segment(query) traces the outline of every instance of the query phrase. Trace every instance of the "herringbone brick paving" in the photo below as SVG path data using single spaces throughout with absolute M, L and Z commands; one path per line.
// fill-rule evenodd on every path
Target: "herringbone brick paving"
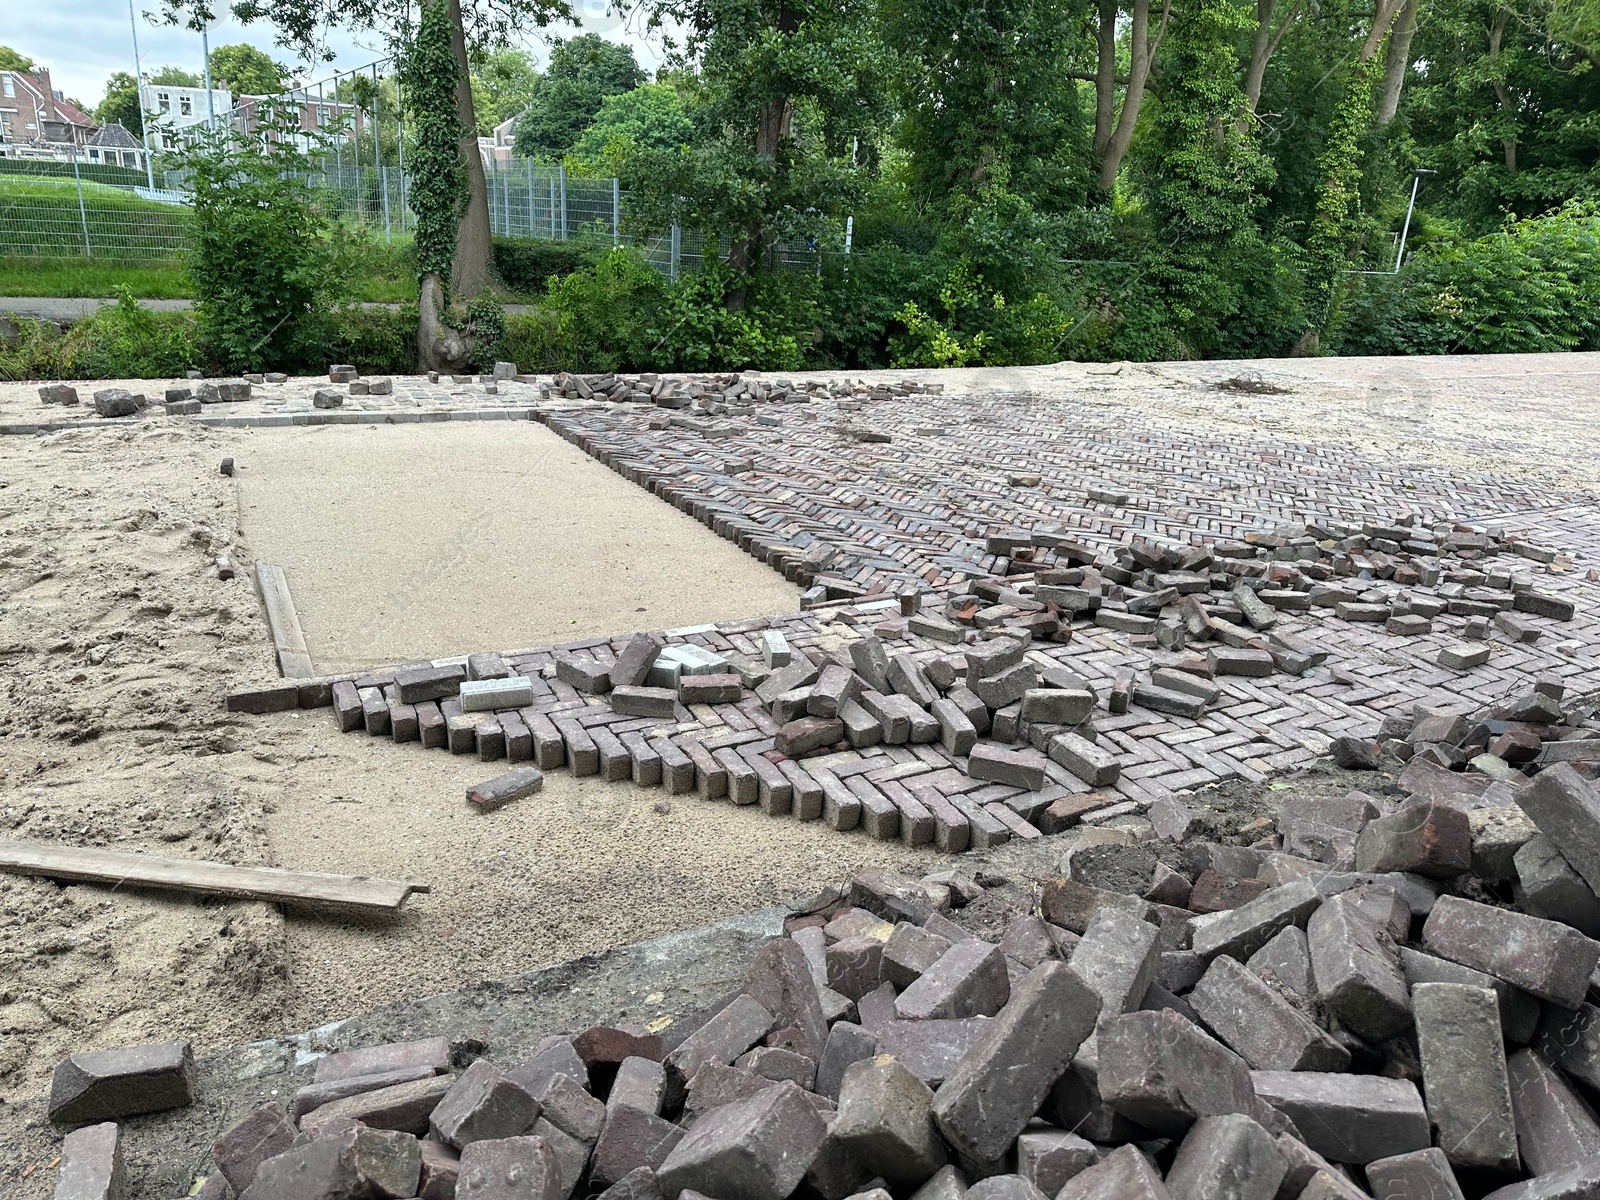
M 1139 710 L 1097 722 L 1104 738 L 1125 756 L 1120 791 L 1138 799 L 1228 778 L 1253 779 L 1312 760 L 1336 735 L 1370 732 L 1385 713 L 1423 702 L 1467 710 L 1512 695 L 1542 673 L 1562 675 L 1583 692 L 1600 639 L 1593 605 L 1600 588 L 1581 579 L 1583 566 L 1600 561 L 1600 507 L 1514 478 L 1465 474 L 1424 463 L 1378 463 L 1346 447 L 1167 427 L 1142 420 L 1136 406 L 1068 396 L 1024 398 L 930 397 L 841 405 L 830 402 L 783 406 L 781 427 L 739 423 L 739 433 L 710 440 L 648 412 L 626 407 L 544 414 L 549 426 L 619 473 L 669 500 L 793 577 L 823 583 L 833 595 L 891 593 L 910 579 L 935 590 L 1008 570 L 1008 562 L 984 551 L 985 534 L 1058 525 L 1091 545 L 1110 547 L 1144 537 L 1176 543 L 1235 538 L 1285 521 L 1385 521 L 1409 511 L 1425 526 L 1441 519 L 1500 523 L 1571 555 L 1571 572 L 1536 576 L 1538 588 L 1576 598 L 1579 616 L 1571 623 L 1538 622 L 1548 630 L 1537 645 L 1495 643 L 1490 663 L 1463 673 L 1435 666 L 1439 649 L 1458 642 L 1462 620 L 1440 617 L 1431 635 L 1400 639 L 1376 625 L 1305 613 L 1284 623 L 1332 653 L 1327 665 L 1302 678 L 1278 674 L 1267 680 L 1220 679 L 1225 698 L 1192 724 Z M 1124 635 L 1090 625 L 1065 646 L 1039 645 L 1033 654 L 1064 663 L 1102 684 L 1150 659 Z M 851 431 L 862 426 L 891 435 L 891 443 L 861 443 Z M 1088 499 L 1088 485 L 1127 494 L 1115 505 Z M 842 558 L 816 569 L 819 542 Z M 932 655 L 942 648 L 907 633 L 905 642 Z M 1013 485 L 1011 476 L 1040 475 L 1038 486 Z M 751 470 L 725 469 L 738 459 L 754 460 Z
M 1465 618 L 1440 616 L 1426 636 L 1394 636 L 1381 624 L 1342 621 L 1329 609 L 1279 613 L 1279 627 L 1329 652 L 1326 663 L 1301 676 L 1219 677 L 1220 697 L 1199 719 L 1176 718 L 1133 705 L 1124 715 L 1097 714 L 1098 737 L 1122 762 L 1115 794 L 1140 803 L 1232 778 L 1256 783 L 1317 758 L 1335 736 L 1373 732 L 1384 715 L 1421 702 L 1464 711 L 1513 696 L 1540 674 L 1562 675 L 1576 693 L 1590 690 L 1600 627 L 1588 565 L 1600 562 L 1600 506 L 1518 478 L 1376 459 L 1347 445 L 1276 440 L 1270 432 L 1226 433 L 1147 418 L 1136 405 L 1093 396 L 1013 396 L 834 401 L 761 406 L 768 422 L 672 418 L 652 408 L 626 405 L 543 411 L 537 417 L 626 478 L 681 508 L 787 576 L 826 590 L 828 601 L 800 613 L 665 633 L 665 639 L 759 661 L 759 631 L 780 629 L 795 648 L 832 652 L 870 631 L 927 661 L 953 648 L 910 633 L 892 596 L 909 584 L 942 597 L 974 579 L 1029 572 L 1057 561 L 1049 549 L 1017 564 L 986 549 L 986 537 L 1008 530 L 1055 528 L 1102 551 L 1141 539 L 1174 544 L 1236 539 L 1294 521 L 1389 523 L 1408 512 L 1424 527 L 1443 521 L 1493 522 L 1564 553 L 1551 568 L 1516 559 L 1540 590 L 1575 599 L 1577 618 L 1565 624 L 1530 616 L 1544 634 L 1535 645 L 1494 640 L 1488 663 L 1460 673 L 1435 665 L 1441 649 L 1459 643 Z M 788 811 L 779 793 L 842 784 L 902 820 L 861 822 L 880 836 L 926 836 L 926 811 L 908 787 L 988 806 L 994 838 L 1032 832 L 1013 812 L 1034 815 L 1050 797 L 1090 790 L 1052 763 L 1045 794 L 984 784 L 967 777 L 964 761 L 936 745 L 884 745 L 789 763 L 774 751 L 776 724 L 758 701 L 681 708 L 671 720 L 627 718 L 550 676 L 558 654 L 580 650 L 608 663 L 626 637 L 502 653 L 513 670 L 536 677 L 536 701 L 518 715 L 534 734 L 535 757 L 590 773 Z M 1080 621 L 1067 642 L 1035 642 L 1027 653 L 1039 666 L 1067 665 L 1106 693 L 1120 672 L 1149 670 L 1159 652 L 1146 640 Z M 485 758 L 503 754 L 491 717 Z M 391 677 L 380 672 L 357 684 L 382 687 Z M 890 435 L 888 442 L 860 440 L 864 431 Z

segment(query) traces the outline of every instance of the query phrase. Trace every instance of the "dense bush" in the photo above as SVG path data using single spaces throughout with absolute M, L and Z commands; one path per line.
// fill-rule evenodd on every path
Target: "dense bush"
M 588 240 L 561 241 L 527 238 L 495 237 L 493 241 L 493 256 L 496 272 L 509 289 L 522 296 L 534 296 L 544 293 L 552 278 L 569 274 L 591 264 L 603 253 L 610 249 L 609 238 L 603 248 Z
M 1437 244 L 1416 257 L 1395 276 L 1360 276 L 1355 295 L 1347 302 L 1345 324 L 1339 332 L 1337 351 L 1348 355 L 1543 352 L 1600 349 L 1600 207 L 1573 204 L 1549 216 L 1510 222 L 1500 231 L 1464 244 Z
M 261 127 L 246 134 L 227 127 L 200 132 L 181 156 L 192 186 L 193 234 L 187 262 L 195 285 L 197 326 L 203 352 L 232 372 L 287 369 L 330 341 L 329 312 L 339 293 L 339 245 L 325 211 L 294 173 L 307 165 L 296 140 L 299 112 L 263 102 Z
M 199 365 L 195 344 L 195 323 L 191 313 L 157 313 L 143 307 L 124 288 L 117 303 L 67 327 L 65 331 L 50 321 L 20 321 L 16 341 L 0 344 L 0 377 L 9 380 L 179 377 Z
M 198 320 L 193 312 L 152 312 L 124 292 L 117 303 L 63 329 L 51 321 L 20 321 L 15 341 L 0 344 L 0 378 L 8 380 L 181 378 L 188 369 L 199 369 L 211 374 L 229 373 L 228 364 L 207 357 L 200 347 Z M 330 310 L 320 326 L 327 334 L 326 340 L 307 346 L 304 356 L 286 362 L 282 369 L 297 374 L 321 374 L 332 361 L 350 362 L 367 374 L 397 374 L 415 371 L 416 307 L 412 305 L 394 309 L 351 306 Z

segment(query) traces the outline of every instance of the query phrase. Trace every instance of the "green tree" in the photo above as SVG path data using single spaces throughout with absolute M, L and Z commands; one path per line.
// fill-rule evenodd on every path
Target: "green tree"
M 1600 199 L 1600 73 L 1588 50 L 1575 39 L 1582 29 L 1582 8 L 1575 6 L 1555 11 L 1538 3 L 1513 5 L 1502 0 L 1436 0 L 1431 19 L 1417 34 L 1418 67 L 1403 110 L 1419 162 L 1440 174 L 1425 185 L 1438 208 L 1465 221 L 1470 232 L 1481 233 L 1498 226 L 1505 211 L 1528 217 L 1552 210 L 1571 198 Z M 1574 40 L 1562 42 L 1556 28 L 1571 28 Z
M 9 46 L 0 45 L 0 70 L 6 70 L 24 72 L 32 72 L 37 68 L 33 60 Z
M 138 88 L 133 75 L 127 72 L 114 72 L 107 80 L 105 95 L 94 112 L 95 119 L 101 124 L 117 123 L 137 137 L 142 136 L 142 127 Z
M 558 158 L 572 150 L 581 136 L 597 116 L 605 98 L 629 92 L 645 80 L 630 47 L 618 45 L 590 33 L 555 44 L 546 73 L 539 78 L 518 123 L 514 151 L 523 157 Z
M 598 114 L 573 147 L 572 157 L 596 175 L 619 174 L 632 156 L 642 151 L 673 151 L 687 144 L 693 136 L 694 128 L 688 109 L 676 89 L 667 83 L 644 85 L 604 100 Z
M 529 28 L 574 17 L 567 0 L 480 0 L 467 6 L 472 18 L 470 31 L 461 0 L 442 0 L 449 26 L 452 66 L 441 61 L 436 67 L 453 90 L 459 136 L 457 150 L 467 181 L 467 203 L 459 212 L 455 254 L 452 259 L 452 287 L 459 295 L 474 296 L 495 289 L 486 181 L 476 141 L 477 122 L 470 79 L 469 43 L 484 49 L 502 47 Z M 334 28 L 382 32 L 396 57 L 403 57 L 412 45 L 418 28 L 413 0 L 227 0 L 228 11 L 243 24 L 265 19 L 275 26 L 280 44 L 292 48 L 308 62 L 331 57 L 326 44 L 327 31 Z M 215 16 L 212 0 L 161 0 L 168 21 L 196 27 Z
M 729 243 L 725 305 L 732 312 L 744 307 L 752 276 L 765 269 L 774 242 L 799 238 L 822 240 L 834 236 L 861 193 L 860 178 L 852 164 L 853 139 L 864 139 L 877 127 L 883 103 L 882 53 L 868 0 L 660 0 L 652 10 L 654 21 L 674 23 L 686 31 L 685 59 L 699 58 L 702 66 L 695 113 L 697 134 L 691 145 L 678 151 L 639 151 L 626 172 L 653 224 L 674 220 Z
M 219 47 L 211 53 L 210 64 L 214 87 L 227 87 L 235 98 L 245 95 L 274 95 L 283 91 L 284 80 L 288 73 L 285 67 L 273 61 L 269 55 L 248 43 L 238 43 Z
M 1030 203 L 1058 209 L 1081 203 L 1085 195 L 1087 132 L 1074 83 L 1062 66 L 1072 61 L 1078 6 L 1070 0 L 1000 0 L 980 5 L 963 0 L 883 0 L 880 25 L 886 42 L 897 55 L 892 85 L 901 117 L 895 136 L 908 156 L 909 179 L 917 202 L 941 205 L 957 195 L 972 196 L 1002 176 L 1006 186 Z
M 1148 114 L 1148 125 L 1134 147 L 1133 176 L 1151 217 L 1150 243 L 1141 257 L 1145 303 L 1160 303 L 1165 324 L 1176 339 L 1165 352 L 1180 357 L 1263 350 L 1262 341 L 1272 339 L 1272 352 L 1285 353 L 1304 329 L 1296 304 L 1263 329 L 1263 301 L 1274 293 L 1274 255 L 1257 226 L 1274 176 L 1271 160 L 1259 150 L 1247 92 L 1241 87 L 1237 46 L 1258 28 L 1255 16 L 1231 0 L 1194 0 L 1172 24 L 1163 49 L 1160 92 Z
M 495 127 L 511 117 L 519 115 L 530 103 L 538 83 L 539 74 L 527 52 L 519 48 L 509 47 L 475 55 L 471 76 L 474 104 L 478 120 L 479 136 L 488 136 Z
M 197 88 L 203 86 L 202 76 L 175 66 L 169 65 L 160 68 L 150 75 L 149 84 L 156 85 Z

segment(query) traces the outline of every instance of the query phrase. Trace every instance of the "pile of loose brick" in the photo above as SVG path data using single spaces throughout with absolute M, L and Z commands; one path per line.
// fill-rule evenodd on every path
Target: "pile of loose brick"
M 1489 658 L 1493 639 L 1521 644 L 1539 638 L 1543 621 L 1572 619 L 1573 601 L 1536 590 L 1517 564 L 1556 557 L 1546 548 L 1456 523 L 1423 531 L 1403 515 L 1395 525 L 1355 527 L 1292 526 L 1178 548 L 1141 541 L 1108 553 L 1052 530 L 1007 531 L 989 539 L 1016 571 L 1036 552 L 1052 556 L 1025 574 L 974 580 L 951 593 L 911 592 L 843 609 L 850 637 L 791 642 L 778 621 L 763 620 L 667 637 L 655 634 L 405 666 L 360 677 L 278 684 L 234 693 L 230 706 L 248 711 L 331 705 L 341 729 L 510 763 L 515 769 L 468 792 L 487 811 L 540 789 L 544 772 L 555 768 L 761 807 L 769 813 L 957 852 L 1144 811 L 1158 795 L 1117 795 L 1122 755 L 1103 744 L 1097 723 L 1125 718 L 1200 720 L 1222 698 L 1228 681 L 1328 674 L 1315 620 L 1383 624 L 1397 641 L 1432 632 L 1434 620 L 1458 622 L 1465 641 L 1438 652 L 1441 667 L 1465 671 Z M 1073 659 L 1074 640 L 1091 630 L 1125 641 L 1129 666 L 1090 671 Z M 1343 737 L 1333 748 L 1343 757 L 1363 754 L 1360 738 Z M 703 633 L 728 633 L 714 649 Z
M 1600 904 L 1600 795 L 1589 781 L 1600 761 L 1562 750 L 1595 738 L 1589 699 L 1566 703 L 1548 686 L 1472 719 L 1421 712 L 1408 729 L 1385 728 L 1373 745 L 1410 763 L 1391 794 L 1289 800 L 1253 845 L 1189 839 L 1155 860 L 1146 848 L 1187 832 L 1146 828 L 1121 851 L 1146 856 L 1140 890 L 1114 891 L 1092 883 L 1114 830 L 1088 832 L 996 936 L 980 937 L 962 923 L 984 880 L 949 869 L 916 880 L 876 868 L 791 910 L 784 934 L 761 947 L 736 990 L 699 1011 L 638 1026 L 600 1026 L 545 1037 L 526 1061 L 495 1061 L 492 1047 L 433 1039 L 352 1049 L 319 1058 L 312 1082 L 217 1135 L 205 1200 L 402 1200 L 892 1200 L 1339 1200 L 1487 1196 L 1495 1200 L 1590 1200 L 1600 1193 L 1600 978 L 1600 944 L 1585 934 Z M 49 1115 L 67 1127 L 59 1200 L 120 1200 L 119 1119 L 191 1104 L 196 1082 L 188 1042 L 76 1054 L 56 1069 Z M 1483 744 L 1503 763 L 1520 758 L 1512 803 L 1485 809 L 1505 773 L 1485 787 L 1444 763 Z
M 943 385 L 909 380 L 887 383 L 842 380 L 770 381 L 747 379 L 738 373 L 682 376 L 647 373 L 635 375 L 562 373 L 555 376 L 547 388 L 548 396 L 579 400 L 652 405 L 667 409 L 690 409 L 701 416 L 749 416 L 762 404 L 805 403 L 817 397 L 848 402 L 942 394 Z

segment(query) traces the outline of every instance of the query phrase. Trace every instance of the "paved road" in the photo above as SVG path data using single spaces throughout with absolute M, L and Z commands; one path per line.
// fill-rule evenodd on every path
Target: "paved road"
M 117 303 L 113 298 L 5 297 L 0 297 L 0 315 L 11 315 L 37 319 L 62 320 L 75 320 L 90 315 L 102 307 Z M 144 299 L 139 302 L 153 311 L 185 311 L 192 307 L 193 301 L 188 299 Z M 507 313 L 521 313 L 531 310 L 529 305 L 512 303 L 503 306 Z M 398 308 L 396 304 L 371 303 L 363 307 Z

